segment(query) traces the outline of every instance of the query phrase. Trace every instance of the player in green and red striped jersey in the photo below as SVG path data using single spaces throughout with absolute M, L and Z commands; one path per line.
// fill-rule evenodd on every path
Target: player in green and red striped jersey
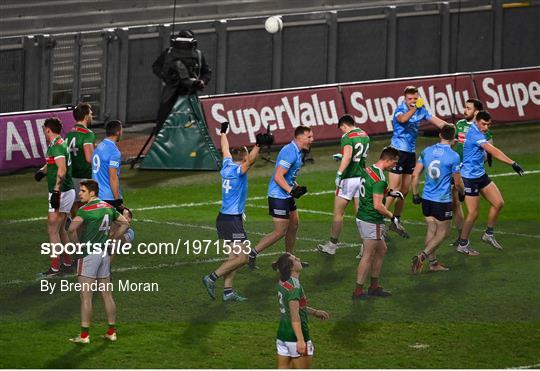
M 392 214 L 385 206 L 387 196 L 402 199 L 403 195 L 400 191 L 387 190 L 388 184 L 384 172 L 390 170 L 397 164 L 400 154 L 398 150 L 392 147 L 385 147 L 382 152 L 378 161 L 369 167 L 365 168 L 360 178 L 360 203 L 356 219 L 357 226 L 363 241 L 363 254 L 358 266 L 357 273 L 356 287 L 352 296 L 353 300 L 365 299 L 369 296 L 386 297 L 392 295 L 387 291 L 383 290 L 379 283 L 380 274 L 387 247 L 385 241 L 386 231 L 384 221 L 386 216 L 397 229 L 400 225 L 399 219 Z M 369 273 L 371 274 L 371 284 L 366 295 L 364 291 L 364 284 Z
M 92 178 L 92 157 L 94 149 L 95 135 L 89 128 L 92 121 L 92 114 L 91 105 L 87 103 L 79 103 L 75 108 L 73 112 L 73 116 L 77 122 L 71 131 L 67 134 L 66 139 L 72 162 L 72 174 L 75 192 L 75 200 L 71 212 L 71 216 L 75 217 L 76 211 L 81 205 L 78 194 L 81 180 Z
M 72 206 L 75 196 L 71 174 L 71 161 L 66 142 L 61 138 L 62 122 L 57 118 L 49 118 L 44 121 L 43 129 L 46 139 L 49 144 L 46 154 L 46 164 L 34 174 L 35 180 L 39 182 L 42 178 L 47 177 L 49 196 L 49 205 L 47 227 L 50 243 L 65 243 L 69 242 L 65 226 L 67 216 Z M 51 258 L 51 264 L 49 269 L 45 272 L 39 274 L 40 277 L 45 278 L 53 277 L 61 273 L 70 273 L 72 268 L 71 265 L 72 261 L 70 256 L 65 253 L 58 257 Z
M 464 119 L 460 120 L 456 123 L 456 135 L 455 133 L 456 144 L 454 150 L 459 154 L 461 162 L 463 161 L 463 150 L 466 134 L 473 123 L 477 113 L 483 110 L 483 105 L 478 99 L 468 99 L 465 104 L 464 115 Z M 458 192 L 456 188 L 452 186 L 452 200 L 454 225 L 458 231 L 457 239 L 450 245 L 457 248 L 464 221 L 464 215 Z M 488 130 L 485 134 L 486 140 L 492 144 L 493 142 L 493 136 L 491 130 Z M 487 162 L 490 167 L 492 159 L 490 154 L 487 154 Z M 477 252 L 471 249 L 472 255 Z
M 289 253 L 285 253 L 279 257 L 277 261 L 272 264 L 273 269 L 279 271 L 280 280 L 277 285 L 280 310 L 281 316 L 277 334 L 276 347 L 277 345 L 277 368 L 309 368 L 312 363 L 314 348 L 309 334 L 308 321 L 308 314 L 312 315 L 320 319 L 325 320 L 329 318 L 329 314 L 324 311 L 315 309 L 307 306 L 307 299 L 299 280 L 299 276 L 302 269 L 302 264 L 300 259 Z
M 129 226 L 128 221 L 112 206 L 98 198 L 99 187 L 97 182 L 91 179 L 81 181 L 79 194 L 81 201 L 85 204 L 77 211 L 77 215 L 70 224 L 69 231 L 72 242 L 78 242 L 79 234 L 81 243 L 99 244 L 100 248 L 105 250 L 106 243 L 109 238 L 120 239 Z M 116 306 L 109 287 L 110 279 L 110 255 L 101 251 L 93 254 L 86 250 L 78 261 L 77 271 L 79 284 L 81 282 L 81 332 L 79 336 L 69 340 L 78 343 L 90 343 L 89 329 L 92 313 L 92 300 L 93 292 L 90 285 L 97 282 L 103 300 L 109 326 L 104 338 L 116 342 Z M 110 236 L 111 226 L 116 225 L 114 235 Z M 83 231 L 77 232 L 80 227 Z
M 353 117 L 349 115 L 343 115 L 338 122 L 338 127 L 343 134 L 341 138 L 341 161 L 336 176 L 335 182 L 337 188 L 334 203 L 333 219 L 330 238 L 327 243 L 318 245 L 319 251 L 332 255 L 336 253 L 337 244 L 342 228 L 345 210 L 350 201 L 354 199 L 355 209 L 358 210 L 359 184 L 359 178 L 365 165 L 365 159 L 368 153 L 370 143 L 370 139 L 367 133 L 355 126 L 355 122 Z

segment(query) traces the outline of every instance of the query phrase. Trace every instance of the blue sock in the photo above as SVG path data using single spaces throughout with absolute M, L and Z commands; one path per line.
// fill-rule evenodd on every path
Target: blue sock
M 219 278 L 215 272 L 213 272 L 207 277 L 210 277 L 208 278 L 214 282 L 217 281 L 218 277 Z
M 225 287 L 223 292 L 225 296 L 226 295 L 234 293 L 233 292 L 233 288 L 231 287 Z
M 494 231 L 494 228 L 493 227 L 489 227 L 489 225 L 486 229 L 485 233 L 489 235 L 493 235 Z

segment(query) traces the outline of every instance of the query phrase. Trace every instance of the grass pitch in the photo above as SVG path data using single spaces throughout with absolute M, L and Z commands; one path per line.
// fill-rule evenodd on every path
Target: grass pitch
M 90 345 L 73 345 L 67 340 L 79 332 L 79 301 L 77 292 L 42 293 L 35 273 L 47 269 L 48 259 L 39 254 L 40 243 L 46 242 L 46 184 L 34 182 L 30 172 L 0 177 L 0 232 L 2 236 L 0 270 L 0 368 L 275 368 L 275 337 L 279 315 L 275 286 L 277 277 L 269 265 L 284 249 L 283 241 L 271 247 L 259 259 L 260 271 L 241 269 L 234 286 L 250 300 L 244 303 L 227 304 L 210 301 L 199 279 L 215 269 L 224 255 L 211 249 L 205 254 L 188 254 L 183 242 L 216 238 L 214 226 L 220 199 L 220 178 L 217 172 L 145 172 L 124 168 L 121 180 L 126 205 L 134 209 L 136 242 L 181 242 L 178 253 L 171 255 L 131 255 L 117 257 L 113 270 L 113 281 L 158 282 L 159 292 L 116 292 L 119 340 L 115 343 L 104 342 L 98 337 L 107 327 L 100 299 L 96 297 Z M 314 163 L 303 168 L 297 181 L 308 186 L 310 193 L 298 201 L 301 222 L 296 249 L 299 256 L 312 264 L 303 271 L 301 278 L 311 306 L 329 311 L 332 318 L 325 323 L 311 318 L 310 328 L 315 347 L 315 368 L 498 368 L 540 365 L 540 303 L 538 263 L 540 259 L 540 198 L 538 194 L 540 182 L 540 126 L 524 126 L 495 128 L 494 143 L 531 172 L 522 178 L 512 174 L 511 167 L 496 162 L 488 171 L 500 189 L 506 202 L 496 229 L 497 238 L 505 249 L 499 252 L 479 241 L 485 224 L 487 204 L 482 201 L 480 218 L 470 240 L 481 253 L 480 257 L 465 257 L 447 246 L 450 238 L 439 251 L 439 259 L 452 269 L 448 273 L 409 275 L 409 259 L 422 247 L 425 230 L 420 208 L 408 200 L 403 216 L 412 238 L 405 240 L 392 233 L 380 283 L 395 294 L 392 298 L 352 303 L 350 297 L 355 281 L 359 240 L 351 207 L 346 218 L 342 238 L 343 246 L 333 258 L 315 252 L 316 244 L 327 241 L 330 227 L 336 164 L 330 159 L 338 146 L 313 148 Z M 260 160 L 251 171 L 246 230 L 254 244 L 272 229 L 271 218 L 267 215 L 266 188 L 274 167 Z M 373 139 L 368 163 L 373 162 L 389 138 Z M 436 138 L 419 138 L 418 150 L 436 142 Z M 219 294 L 223 283 L 220 279 L 217 286 Z

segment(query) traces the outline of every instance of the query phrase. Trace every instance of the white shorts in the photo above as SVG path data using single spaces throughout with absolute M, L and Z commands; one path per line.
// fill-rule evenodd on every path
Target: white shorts
M 59 212 L 64 213 L 70 213 L 73 204 L 75 199 L 75 192 L 72 188 L 71 190 L 65 192 L 61 192 Z M 49 199 L 48 197 L 49 202 L 48 204 L 49 210 L 47 211 L 51 212 L 55 212 L 55 209 L 52 208 L 50 204 L 50 200 L 52 193 L 49 193 Z
M 337 196 L 350 201 L 354 197 L 359 197 L 360 180 L 359 176 L 354 178 L 347 178 L 342 180 L 338 189 L 336 193 Z
M 295 358 L 300 357 L 300 355 L 296 349 L 296 342 L 288 342 L 277 339 L 276 341 L 277 353 L 278 355 L 283 356 Z M 314 352 L 314 348 L 313 344 L 311 340 L 306 342 L 307 356 L 313 356 Z
M 108 278 L 110 275 L 110 256 L 106 255 L 104 258 L 102 253 L 97 254 L 90 254 L 83 258 L 78 260 L 77 275 L 95 279 L 98 278 Z
M 72 178 L 74 187 L 75 194 L 75 198 L 74 200 L 75 202 L 79 202 L 80 200 L 79 196 L 80 186 L 80 182 L 87 179 L 81 178 Z
M 386 234 L 386 227 L 384 223 L 380 224 L 376 224 L 363 221 L 362 220 L 356 219 L 357 228 L 363 240 L 380 240 L 385 238 Z

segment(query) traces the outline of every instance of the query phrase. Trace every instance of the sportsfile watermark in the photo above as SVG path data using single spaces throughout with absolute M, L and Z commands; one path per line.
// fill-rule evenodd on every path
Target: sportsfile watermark
M 222 254 L 227 255 L 232 254 L 249 254 L 251 247 L 251 242 L 248 240 L 243 241 L 237 240 L 186 240 L 179 238 L 176 243 L 170 242 L 140 242 L 136 244 L 109 239 L 103 243 L 93 243 L 89 242 L 83 243 L 41 243 L 41 254 L 49 256 L 53 258 L 60 256 L 64 253 L 70 255 L 86 255 L 97 254 L 102 256 L 111 255 L 127 255 L 131 254 L 148 255 L 205 255 L 214 254 L 218 255 Z

